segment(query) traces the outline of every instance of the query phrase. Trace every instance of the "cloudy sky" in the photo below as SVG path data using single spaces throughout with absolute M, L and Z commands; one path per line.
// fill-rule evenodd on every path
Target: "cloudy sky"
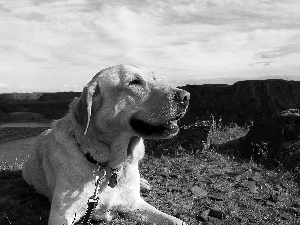
M 175 85 L 211 83 L 231 83 L 237 80 L 276 78 L 300 80 L 300 0 L 253 0 L 249 1 L 239 0 L 163 0 L 157 1 L 141 0 L 14 0 L 0 0 L 0 92 L 63 91 L 81 91 L 83 86 L 102 68 L 122 63 L 144 65 L 152 69 L 158 78 L 166 83 Z

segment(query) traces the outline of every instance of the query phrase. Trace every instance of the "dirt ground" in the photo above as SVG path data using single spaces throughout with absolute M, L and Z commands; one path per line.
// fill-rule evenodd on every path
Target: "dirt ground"
M 26 138 L 23 138 L 6 142 L 0 143 L 0 166 L 2 166 L 6 164 L 6 163 L 10 166 L 14 165 L 15 163 L 22 164 L 25 158 L 26 159 L 27 159 L 30 152 L 32 150 L 37 137 L 30 137 Z
M 14 137 L 9 137 L 10 141 L 6 141 L 2 143 L 0 143 L 0 167 L 4 165 L 6 165 L 13 166 L 16 162 L 17 164 L 21 164 L 23 163 L 25 159 L 27 159 L 30 152 L 33 148 L 35 142 L 37 138 L 36 136 L 32 137 L 20 138 L 18 138 L 16 133 L 16 139 L 12 138 Z M 50 126 L 50 123 L 36 122 L 22 122 L 20 123 L 4 123 L 0 124 L 0 129 L 9 129 L 7 128 L 15 129 L 20 128 L 24 129 L 27 128 L 44 127 L 46 128 Z M 10 140 L 13 139 L 15 140 Z

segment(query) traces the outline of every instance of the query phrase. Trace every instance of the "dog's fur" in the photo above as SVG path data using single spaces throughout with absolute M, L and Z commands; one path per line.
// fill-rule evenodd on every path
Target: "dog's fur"
M 125 65 L 119 65 L 102 70 L 86 85 L 80 98 L 73 101 L 70 105 L 69 113 L 63 118 L 53 123 L 51 128 L 40 135 L 35 148 L 23 166 L 23 176 L 27 183 L 31 185 L 41 194 L 47 197 L 51 202 L 51 209 L 49 221 L 49 225 L 69 225 L 79 220 L 86 212 L 88 199 L 92 196 L 95 190 L 96 173 L 105 173 L 97 171 L 98 165 L 87 160 L 86 154 L 88 153 L 100 164 L 109 163 L 106 167 L 106 177 L 100 186 L 99 195 L 99 201 L 92 218 L 97 221 L 102 219 L 111 220 L 113 215 L 118 211 L 145 224 L 185 224 L 180 220 L 162 212 L 145 202 L 140 196 L 140 176 L 137 163 L 144 157 L 144 149 L 143 138 L 168 138 L 177 134 L 178 128 L 176 121 L 183 116 L 188 105 L 189 93 L 182 90 L 159 84 L 154 79 L 151 72 L 144 68 Z M 117 184 L 113 189 L 107 185 L 111 176 L 110 171 L 116 167 L 118 171 Z

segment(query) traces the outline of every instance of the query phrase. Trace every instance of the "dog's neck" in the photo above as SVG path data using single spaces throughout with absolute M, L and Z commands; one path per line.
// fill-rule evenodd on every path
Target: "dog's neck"
M 95 164 L 108 164 L 109 167 L 114 168 L 120 167 L 123 164 L 130 159 L 134 157 L 133 152 L 135 147 L 141 138 L 133 136 L 131 134 L 123 132 L 123 133 L 116 134 L 109 136 L 100 135 L 94 136 L 95 132 L 89 132 L 85 135 L 76 135 L 77 144 L 78 142 L 82 151 L 85 155 L 88 161 Z

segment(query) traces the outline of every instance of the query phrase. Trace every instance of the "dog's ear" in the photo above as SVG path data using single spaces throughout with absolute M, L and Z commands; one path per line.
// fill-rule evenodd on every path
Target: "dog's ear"
M 99 85 L 97 81 L 90 83 L 85 86 L 81 95 L 77 103 L 75 110 L 75 118 L 78 123 L 84 127 L 84 135 L 86 134 L 89 126 L 90 120 L 92 113 L 92 106 L 93 108 L 97 107 L 92 103 L 95 101 L 95 97 L 101 95 Z M 96 106 L 99 106 L 100 102 L 97 102 Z M 99 101 L 100 101 L 98 97 L 97 99 Z

